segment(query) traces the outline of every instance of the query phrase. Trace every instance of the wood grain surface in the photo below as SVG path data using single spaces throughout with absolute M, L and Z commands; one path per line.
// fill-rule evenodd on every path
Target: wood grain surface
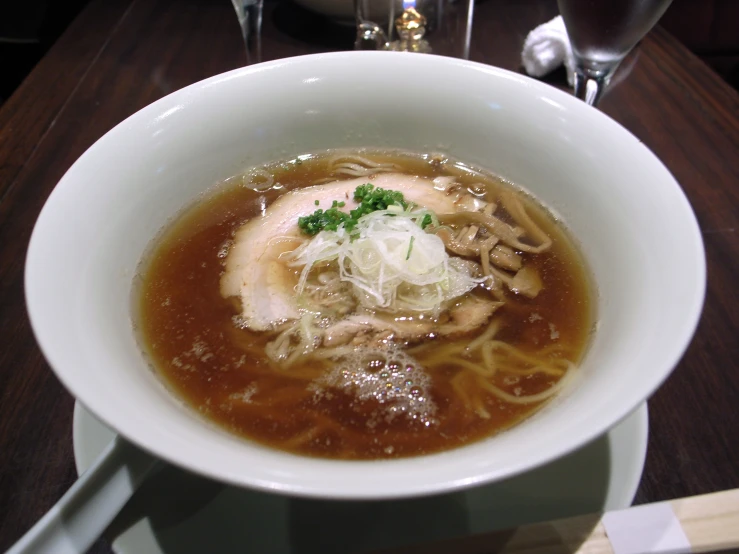
M 0 371 L 0 551 L 8 548 L 57 500 L 76 478 L 72 451 L 71 426 L 73 399 L 61 386 L 42 357 L 30 329 L 23 296 L 23 268 L 30 232 L 48 194 L 77 157 L 113 126 L 142 107 L 178 88 L 247 63 L 240 32 L 230 1 L 203 0 L 93 0 L 0 111 Z M 635 502 L 647 503 L 739 487 L 739 342 L 736 331 L 739 327 L 739 95 L 669 35 L 658 28 L 648 35 L 626 62 L 600 108 L 633 133 L 661 159 L 680 183 L 693 206 L 704 235 L 708 268 L 708 288 L 704 312 L 696 336 L 673 375 L 650 400 L 650 438 L 646 467 Z M 520 72 L 520 48 L 529 29 L 557 14 L 554 0 L 485 0 L 476 4 L 471 59 Z M 263 46 L 265 60 L 315 52 L 352 49 L 353 31 L 308 13 L 285 0 L 266 4 Z M 566 86 L 561 70 L 545 80 L 558 87 Z M 99 540 L 93 552 L 110 552 L 108 544 Z M 259 108 L 259 98 L 244 99 Z

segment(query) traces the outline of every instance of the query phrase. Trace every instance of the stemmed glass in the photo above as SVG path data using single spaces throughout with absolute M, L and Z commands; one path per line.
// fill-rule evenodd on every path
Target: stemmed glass
M 559 8 L 564 21 L 573 50 L 575 65 L 575 95 L 590 105 L 596 105 L 610 79 L 621 62 L 629 52 L 657 22 L 673 0 L 558 0 Z
M 432 53 L 469 59 L 469 55 L 475 0 L 353 0 L 357 31 L 355 50 L 387 50 L 407 52 Z

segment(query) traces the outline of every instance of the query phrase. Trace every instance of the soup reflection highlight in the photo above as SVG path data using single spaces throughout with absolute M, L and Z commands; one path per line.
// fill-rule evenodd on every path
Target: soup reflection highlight
M 378 459 L 426 454 L 462 446 L 505 430 L 535 412 L 564 386 L 584 354 L 593 323 L 592 287 L 585 265 L 571 238 L 551 214 L 528 195 L 488 173 L 440 155 L 397 152 L 340 152 L 336 151 L 255 168 L 210 190 L 158 237 L 142 265 L 137 307 L 142 344 L 156 369 L 173 391 L 208 419 L 245 438 L 296 454 L 345 459 Z

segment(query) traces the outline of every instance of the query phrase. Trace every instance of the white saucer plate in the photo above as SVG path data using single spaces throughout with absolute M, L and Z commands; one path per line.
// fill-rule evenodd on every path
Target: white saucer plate
M 648 439 L 648 410 L 645 402 L 618 425 L 588 445 L 548 465 L 504 481 L 459 492 L 406 500 L 361 502 L 327 501 L 286 497 L 232 487 L 168 466 L 144 483 L 108 530 L 107 534 L 117 554 L 169 554 L 252 552 L 264 554 L 296 554 L 312 552 L 349 554 L 488 532 L 528 523 L 628 507 L 633 500 L 643 471 Z M 75 409 L 73 433 L 75 457 L 78 473 L 85 470 L 115 435 L 77 402 Z

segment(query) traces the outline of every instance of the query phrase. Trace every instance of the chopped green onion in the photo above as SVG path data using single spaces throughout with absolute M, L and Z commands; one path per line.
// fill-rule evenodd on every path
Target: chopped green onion
M 350 232 L 355 228 L 359 219 L 363 216 L 379 210 L 388 210 L 400 212 L 407 209 L 408 205 L 403 196 L 402 192 L 382 189 L 374 187 L 370 182 L 356 188 L 353 197 L 358 204 L 357 208 L 351 210 L 348 214 L 339 210 L 347 204 L 343 201 L 334 200 L 330 208 L 326 210 L 317 209 L 312 215 L 298 218 L 298 225 L 301 230 L 310 236 L 314 236 L 324 229 L 334 231 L 343 224 L 345 229 Z M 315 205 L 319 205 L 319 201 L 315 200 Z
M 408 251 L 405 259 L 408 260 L 409 260 L 413 246 L 413 243 L 415 239 L 415 236 L 411 236 L 410 238 Z

